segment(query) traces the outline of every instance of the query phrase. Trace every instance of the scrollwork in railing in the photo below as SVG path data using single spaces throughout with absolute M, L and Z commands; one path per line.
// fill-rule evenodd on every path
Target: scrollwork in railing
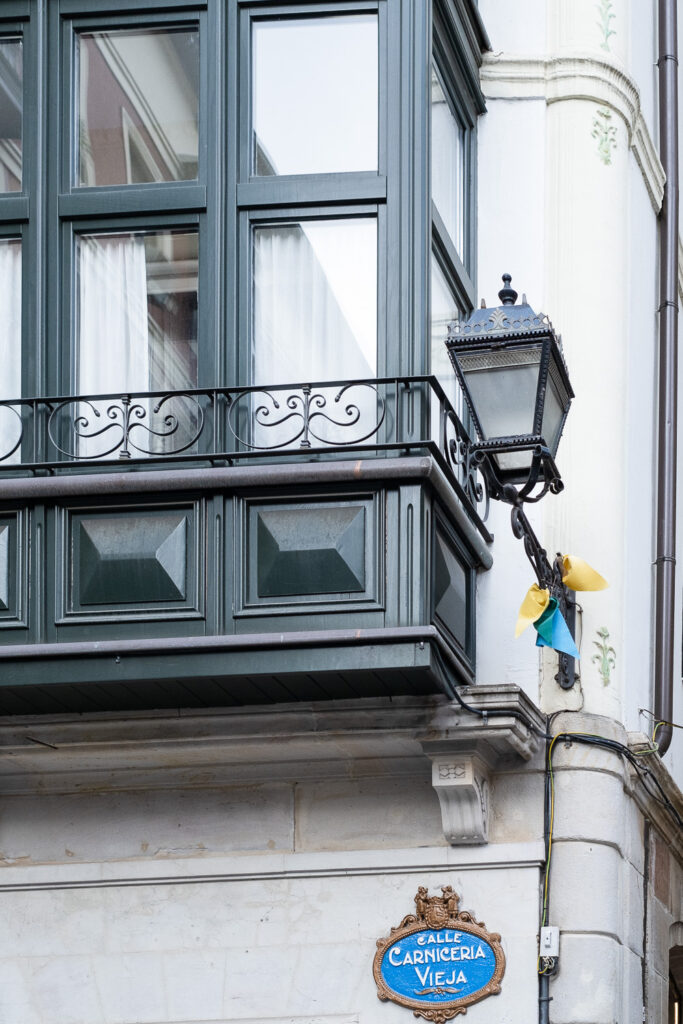
M 0 462 L 6 462 L 12 459 L 13 455 L 19 450 L 23 439 L 23 419 L 20 411 L 16 408 L 16 404 L 0 403 Z
M 291 392 L 261 389 L 249 389 L 232 398 L 228 414 L 228 426 L 235 440 L 246 448 L 256 450 L 273 450 L 291 447 L 298 441 L 298 447 L 304 449 L 313 447 L 312 440 L 324 446 L 346 446 L 363 443 L 378 433 L 385 419 L 385 402 L 375 386 L 367 382 L 351 382 L 344 385 L 333 395 L 323 386 L 302 385 L 300 389 Z M 330 397 L 335 405 L 340 405 L 340 412 L 332 416 L 328 402 Z M 365 398 L 348 394 L 354 389 L 365 389 Z M 241 415 L 245 424 L 244 430 L 237 425 Z M 361 432 L 348 432 L 359 423 Z M 274 435 L 265 432 L 283 427 Z
M 483 523 L 487 520 L 490 506 L 490 497 L 485 475 L 481 472 L 478 461 L 473 455 L 470 442 L 460 422 L 451 409 L 446 408 L 444 418 L 444 434 L 443 445 L 447 460 L 470 502 L 478 512 Z
M 60 454 L 72 459 L 104 459 L 118 451 L 120 459 L 131 459 L 131 449 L 143 455 L 171 456 L 187 451 L 195 444 L 201 435 L 204 423 L 204 412 L 195 395 L 177 392 L 160 397 L 152 406 L 150 398 L 127 395 L 117 399 L 78 398 L 63 400 L 49 410 L 47 426 L 49 439 Z M 181 407 L 174 409 L 172 402 Z

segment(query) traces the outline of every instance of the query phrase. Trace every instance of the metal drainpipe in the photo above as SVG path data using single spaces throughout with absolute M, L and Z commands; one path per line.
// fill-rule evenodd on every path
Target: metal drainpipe
M 659 365 L 658 390 L 657 530 L 656 534 L 654 652 L 654 710 L 657 720 L 673 720 L 676 513 L 678 292 L 678 77 L 676 0 L 659 0 L 659 52 L 658 56 L 660 135 L 660 156 L 666 177 L 660 221 L 660 290 L 658 342 Z M 666 753 L 671 741 L 672 729 L 665 725 L 658 734 L 660 755 Z

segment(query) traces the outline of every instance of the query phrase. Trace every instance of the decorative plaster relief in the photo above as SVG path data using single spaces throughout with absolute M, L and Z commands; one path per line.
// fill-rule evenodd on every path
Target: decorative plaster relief
M 611 22 L 616 16 L 613 11 L 613 5 L 612 0 L 598 0 L 595 6 L 598 13 L 598 19 L 597 24 L 600 31 L 601 40 L 600 47 L 609 52 L 610 48 L 609 40 L 611 36 L 616 35 L 616 31 L 611 28 Z
M 599 670 L 604 686 L 608 686 L 610 682 L 611 669 L 615 668 L 616 662 L 616 652 L 614 648 L 608 644 L 610 634 L 606 627 L 601 627 L 596 631 L 600 641 L 593 641 L 593 645 L 597 647 L 598 651 L 591 659 L 593 663 L 598 665 Z
M 606 165 L 610 165 L 612 158 L 612 152 L 616 147 L 617 143 L 616 139 L 617 133 L 616 127 L 611 122 L 612 115 L 609 108 L 602 108 L 597 111 L 592 123 L 592 137 L 596 139 L 598 143 L 597 150 L 600 160 Z
M 585 56 L 568 56 L 545 58 L 485 55 L 481 72 L 482 86 L 487 99 L 545 99 L 547 104 L 573 100 L 585 100 L 618 114 L 626 124 L 628 144 L 640 169 L 654 211 L 658 214 L 662 203 L 665 175 L 656 149 L 641 110 L 640 93 L 635 81 L 622 69 L 609 61 Z
M 458 754 L 437 756 L 432 758 L 432 784 L 439 798 L 444 834 L 448 842 L 453 845 L 470 844 L 483 844 L 488 842 L 489 777 L 483 763 L 479 758 Z

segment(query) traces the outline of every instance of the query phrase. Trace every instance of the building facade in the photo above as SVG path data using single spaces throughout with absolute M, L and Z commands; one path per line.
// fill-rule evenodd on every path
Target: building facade
M 662 220 L 670 206 L 658 126 L 665 121 L 655 66 L 664 59 L 657 25 L 674 4 L 621 0 L 485 0 L 0 0 L 0 907 L 0 1022 L 10 1024 L 401 1024 L 412 1008 L 377 996 L 376 943 L 424 907 L 457 906 L 500 937 L 500 989 L 465 1007 L 475 1023 L 679 1024 L 683 986 L 683 774 L 680 583 L 666 610 L 675 624 L 671 720 L 661 725 L 656 566 L 674 561 L 658 549 L 658 424 L 665 418 L 657 389 Z M 449 323 L 466 321 L 482 298 L 494 309 L 502 273 L 555 323 L 576 395 L 557 457 L 566 487 L 527 513 L 546 550 L 583 557 L 610 581 L 608 591 L 580 594 L 574 634 L 582 658 L 559 680 L 558 653 L 513 632 L 533 571 L 502 502 L 489 502 L 468 454 L 474 427 L 446 351 Z M 428 989 L 469 984 L 463 969 L 422 981 Z

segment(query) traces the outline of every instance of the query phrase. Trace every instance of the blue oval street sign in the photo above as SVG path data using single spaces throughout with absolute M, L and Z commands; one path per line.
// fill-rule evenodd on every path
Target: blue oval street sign
M 493 948 L 483 939 L 464 931 L 452 929 L 428 929 L 402 937 L 390 945 L 382 959 L 381 974 L 388 988 L 404 997 L 428 1002 L 441 1003 L 473 994 L 489 984 L 495 972 L 496 960 Z
M 416 1015 L 440 1024 L 465 1011 L 467 1006 L 500 991 L 500 984 L 505 968 L 505 959 L 499 934 L 487 932 L 484 924 L 477 921 L 471 913 L 458 910 L 459 899 L 449 885 L 442 888 L 443 895 L 430 897 L 426 888 L 420 887 L 415 898 L 416 914 L 408 914 L 388 937 L 378 940 L 373 970 L 380 1000 L 390 1000 L 413 1010 Z

